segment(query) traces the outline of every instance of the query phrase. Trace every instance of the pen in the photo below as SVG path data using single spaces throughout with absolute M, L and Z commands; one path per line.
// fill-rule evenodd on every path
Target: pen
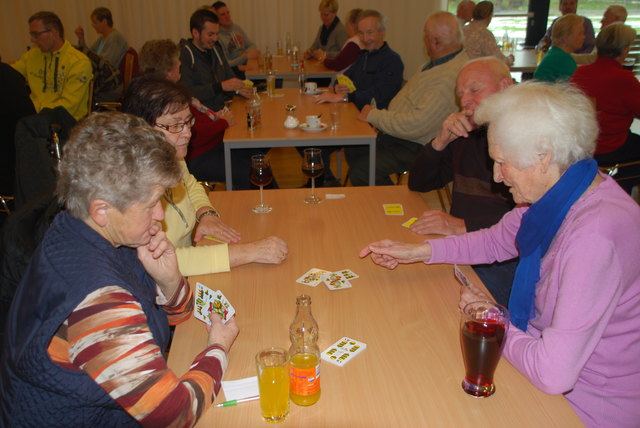
M 240 403 L 259 399 L 260 397 L 258 394 L 257 396 L 253 396 L 239 399 L 235 400 L 226 401 L 215 405 L 215 407 L 225 407 L 234 406 Z

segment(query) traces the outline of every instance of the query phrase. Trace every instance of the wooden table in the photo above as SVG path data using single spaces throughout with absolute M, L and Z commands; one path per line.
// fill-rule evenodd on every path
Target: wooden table
M 292 70 L 289 60 L 285 55 L 280 56 L 274 55 L 272 61 L 273 67 L 272 69 L 278 79 L 297 79 L 299 73 L 298 70 Z M 325 67 L 323 63 L 314 59 L 305 60 L 305 72 L 308 78 L 332 78 L 336 73 L 335 71 Z M 264 68 L 259 66 L 258 60 L 253 59 L 248 61 L 248 68 L 245 72 L 246 78 L 250 80 L 266 79 Z
M 305 116 L 312 114 L 322 114 L 321 120 L 325 123 L 329 123 L 330 103 L 318 104 L 314 103 L 315 97 L 298 93 L 298 89 L 288 88 L 276 89 L 276 93 L 284 96 L 270 98 L 265 94 L 261 93 L 262 105 L 262 126 L 255 130 L 249 130 L 246 123 L 246 99 L 239 97 L 234 98 L 231 108 L 238 123 L 225 131 L 224 144 L 225 168 L 225 177 L 227 191 L 232 189 L 231 149 L 247 148 L 289 147 L 308 146 L 361 145 L 369 145 L 369 184 L 374 186 L 375 178 L 376 134 L 373 128 L 367 123 L 357 119 L 359 112 L 356 106 L 352 103 L 338 103 L 341 113 L 341 127 L 337 130 L 327 129 L 321 132 L 305 132 L 299 129 L 287 129 L 283 127 L 286 115 L 285 108 L 286 104 L 293 104 L 297 106 L 297 116 L 301 123 L 305 121 Z
M 514 63 L 510 69 L 511 72 L 515 72 L 532 73 L 536 71 L 537 65 L 537 53 L 535 49 L 524 49 L 520 50 L 514 50 Z
M 312 310 L 320 329 L 319 345 L 322 351 L 342 336 L 349 336 L 367 343 L 367 349 L 343 368 L 323 362 L 321 368 L 322 396 L 317 404 L 306 408 L 291 404 L 290 414 L 283 427 L 531 427 L 577 427 L 582 425 L 564 397 L 547 395 L 534 387 L 504 359 L 500 361 L 496 374 L 497 393 L 488 399 L 474 398 L 464 393 L 460 386 L 464 373 L 459 341 L 459 287 L 449 265 L 428 266 L 420 263 L 402 266 L 390 271 L 358 258 L 358 251 L 369 242 L 386 237 L 411 242 L 421 242 L 423 238 L 400 226 L 410 216 L 418 216 L 426 207 L 420 196 L 401 186 L 319 189 L 319 194 L 342 192 L 346 199 L 326 200 L 317 206 L 305 205 L 303 199 L 310 189 L 266 190 L 264 200 L 274 207 L 270 214 L 253 214 L 250 209 L 259 199 L 257 191 L 229 192 L 211 192 L 210 197 L 226 222 L 241 231 L 243 240 L 250 241 L 270 235 L 280 236 L 289 243 L 289 258 L 281 265 L 245 265 L 226 273 L 190 278 L 193 287 L 197 279 L 213 289 L 221 289 L 235 307 L 240 333 L 230 352 L 230 363 L 224 379 L 231 380 L 255 376 L 254 357 L 257 351 L 268 346 L 289 347 L 288 328 L 294 317 L 296 295 L 306 293 L 312 297 Z M 185 372 L 195 356 L 206 346 L 206 331 L 203 323 L 193 318 L 177 327 L 169 358 L 169 366 L 179 375 Z M 267 427 L 260 417 L 259 402 L 252 401 L 233 407 L 208 409 L 199 427 Z M 334 270 L 350 268 L 360 276 L 350 289 L 330 291 L 322 284 L 314 288 L 297 284 L 294 280 L 313 267 Z M 403 203 L 405 216 L 384 216 L 383 203 Z M 461 267 L 473 282 L 480 283 L 470 267 Z

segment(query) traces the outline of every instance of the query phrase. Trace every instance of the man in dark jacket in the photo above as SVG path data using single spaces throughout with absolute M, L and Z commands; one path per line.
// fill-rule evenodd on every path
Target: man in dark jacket
M 225 57 L 222 49 L 217 42 L 219 30 L 219 21 L 217 16 L 211 11 L 204 9 L 200 9 L 192 14 L 190 21 L 190 28 L 192 39 L 183 41 L 180 56 L 181 65 L 180 69 L 181 75 L 180 83 L 184 84 L 196 98 L 200 100 L 203 104 L 214 111 L 220 111 L 224 106 L 225 95 L 231 98 L 234 93 L 249 97 L 252 89 L 244 85 L 242 80 L 236 78 Z
M 488 155 L 487 127 L 478 127 L 474 121 L 475 110 L 484 99 L 512 85 L 508 67 L 495 57 L 484 57 L 469 62 L 461 69 L 456 81 L 456 92 L 460 99 L 461 111 L 449 115 L 443 123 L 439 135 L 422 148 L 410 169 L 409 189 L 424 192 L 439 189 L 453 180 L 453 199 L 450 214 L 439 210 L 426 210 L 410 228 L 414 233 L 450 235 L 460 234 L 492 226 L 515 206 L 506 186 L 501 183 L 495 183 L 492 178 L 493 162 Z M 499 303 L 507 304 L 517 261 L 474 266 L 475 271 Z

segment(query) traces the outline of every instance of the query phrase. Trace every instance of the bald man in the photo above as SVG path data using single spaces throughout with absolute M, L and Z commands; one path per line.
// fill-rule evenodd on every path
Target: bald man
M 461 107 L 460 111 L 451 114 L 443 122 L 438 135 L 430 142 L 424 146 L 411 166 L 409 178 L 409 189 L 423 192 L 439 189 L 453 180 L 453 194 L 451 214 L 438 210 L 426 210 L 410 228 L 415 233 L 426 234 L 456 235 L 489 227 L 497 223 L 503 215 L 515 206 L 506 186 L 502 183 L 494 183 L 492 172 L 493 163 L 488 154 L 487 128 L 476 126 L 474 119 L 475 110 L 486 98 L 511 86 L 512 82 L 508 67 L 495 57 L 483 57 L 467 62 L 456 78 L 456 91 Z M 474 266 L 475 271 L 500 304 L 508 303 L 510 287 L 517 262 L 509 262 L 490 265 Z
M 627 11 L 625 7 L 618 5 L 610 5 L 605 11 L 602 18 L 600 31 L 610 24 L 617 22 L 625 23 L 627 16 Z M 572 56 L 578 65 L 590 64 L 596 61 L 597 57 L 597 50 L 594 46 L 593 52 L 582 54 L 573 53 Z
M 461 27 L 472 20 L 472 13 L 475 6 L 474 2 L 470 0 L 463 0 L 457 5 L 456 15 L 459 21 Z
M 424 26 L 424 43 L 430 59 L 406 84 L 391 101 L 387 109 L 378 109 L 369 104 L 363 105 L 358 119 L 370 123 L 379 130 L 376 142 L 376 185 L 391 185 L 390 174 L 403 172 L 407 170 L 422 147 L 438 134 L 440 125 L 447 116 L 458 109 L 455 100 L 455 77 L 469 58 L 463 49 L 459 24 L 455 16 L 447 12 L 436 12 L 428 17 Z M 349 146 L 344 148 L 349 167 L 349 178 L 354 186 L 367 185 L 369 165 L 368 154 L 369 149 L 365 146 Z

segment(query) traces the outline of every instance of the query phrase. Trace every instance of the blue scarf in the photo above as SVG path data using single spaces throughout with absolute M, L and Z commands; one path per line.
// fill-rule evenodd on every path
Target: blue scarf
M 532 205 L 523 216 L 516 240 L 520 253 L 520 260 L 516 270 L 509 302 L 509 310 L 511 314 L 511 322 L 519 329 L 526 332 L 529 320 L 534 314 L 534 297 L 536 285 L 540 278 L 541 261 L 571 207 L 591 184 L 597 172 L 597 162 L 591 158 L 586 158 L 572 165 L 561 177 L 558 181 L 542 198 Z

